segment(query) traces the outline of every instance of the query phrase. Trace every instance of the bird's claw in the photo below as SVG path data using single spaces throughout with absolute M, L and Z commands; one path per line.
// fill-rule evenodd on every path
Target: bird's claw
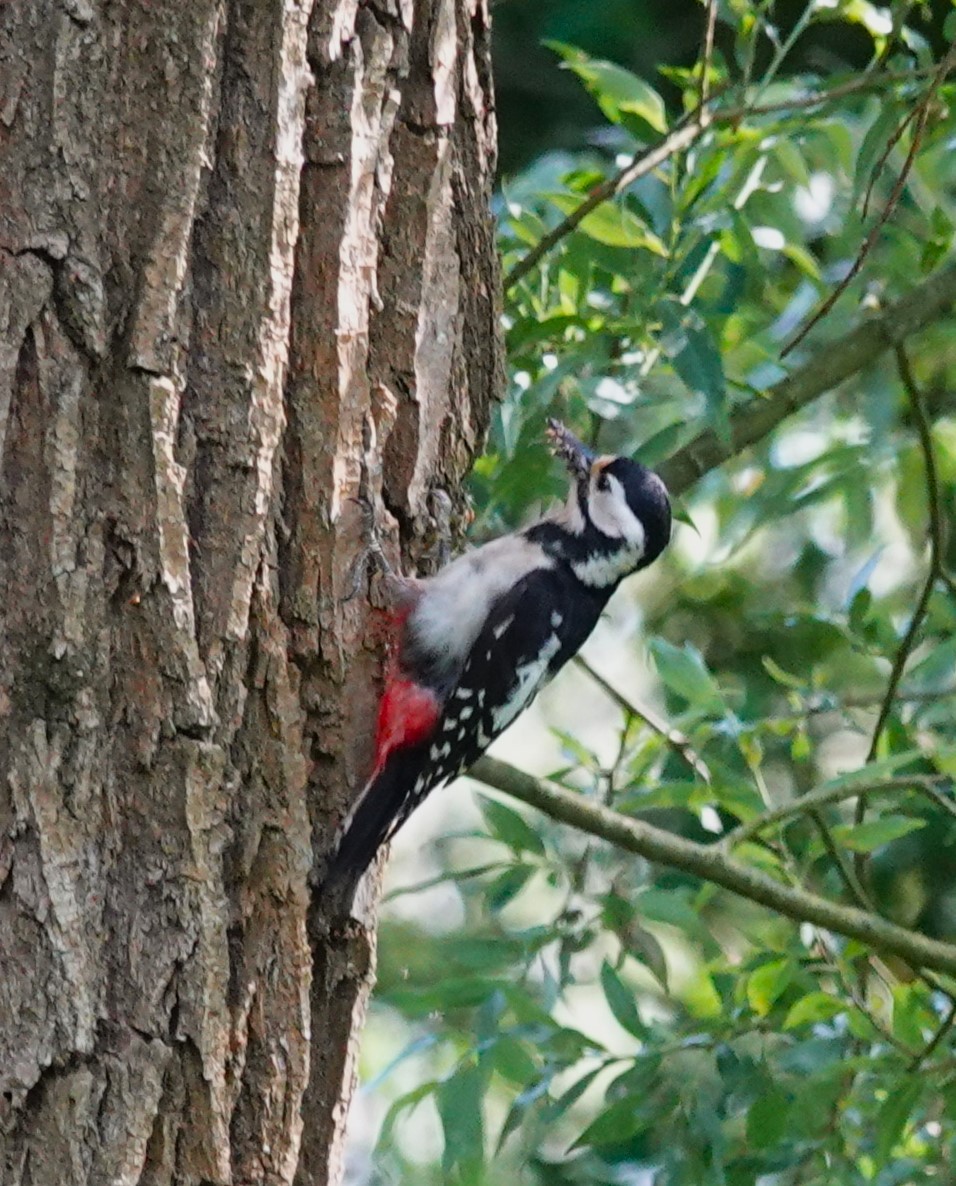
M 377 572 L 389 580 L 397 578 L 386 556 L 378 535 L 373 502 L 367 495 L 361 493 L 348 499 L 359 507 L 362 519 L 362 534 L 363 546 L 351 566 L 350 573 L 349 590 L 342 600 L 346 603 L 352 601 L 360 592 L 368 574 Z

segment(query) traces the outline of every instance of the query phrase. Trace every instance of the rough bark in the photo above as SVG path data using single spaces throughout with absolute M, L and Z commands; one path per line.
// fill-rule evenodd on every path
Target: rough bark
M 336 1180 L 356 1039 L 374 968 L 374 911 L 343 926 L 310 913 L 309 883 L 367 766 L 384 628 L 366 595 L 348 598 L 361 534 L 360 492 L 380 501 L 390 547 L 407 565 L 426 564 L 437 490 L 456 495 L 499 384 L 496 269 L 488 201 L 494 142 L 485 0 L 170 0 L 14 0 L 0 10 L 0 1178 L 1 1183 L 322 1183 Z

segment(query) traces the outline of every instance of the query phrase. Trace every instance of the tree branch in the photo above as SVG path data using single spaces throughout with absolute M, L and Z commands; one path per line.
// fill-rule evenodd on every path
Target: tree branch
M 709 785 L 711 778 L 708 766 L 693 749 L 688 738 L 650 708 L 638 705 L 626 697 L 592 666 L 583 655 L 577 654 L 572 661 L 585 672 L 625 714 L 638 718 L 646 724 L 650 730 L 662 738 L 675 754 L 685 762 L 697 777 Z
M 876 779 L 868 783 L 862 781 L 821 788 L 803 795 L 791 802 L 765 812 L 730 832 L 720 843 L 729 851 L 740 844 L 753 838 L 770 826 L 788 821 L 798 816 L 856 797 L 864 798 L 876 794 L 915 788 L 932 797 L 936 802 L 936 779 L 931 776 L 917 775 L 913 776 Z M 956 810 L 947 800 L 947 810 Z
M 702 108 L 693 118 L 679 125 L 656 146 L 637 156 L 624 168 L 595 187 L 578 207 L 542 238 L 505 276 L 503 286 L 505 293 L 529 273 L 546 254 L 581 223 L 585 217 L 600 205 L 661 165 L 670 157 L 690 145 L 710 122 L 709 112 Z
M 633 157 L 630 162 L 593 189 L 577 208 L 564 218 L 512 267 L 503 279 L 503 291 L 508 292 L 521 280 L 563 239 L 573 232 L 589 213 L 693 143 L 710 125 L 736 126 L 746 118 L 814 108 L 853 94 L 879 91 L 888 83 L 910 83 L 929 74 L 935 75 L 935 70 L 889 73 L 876 77 L 865 75 L 834 87 L 827 91 L 807 94 L 768 104 L 747 104 L 721 109 L 707 105 L 717 97 L 707 94 L 706 71 L 702 78 L 700 102 L 692 116 L 677 123 L 672 132 L 658 144 Z M 708 23 L 716 9 L 716 5 L 711 5 Z M 712 30 L 708 29 L 707 37 L 712 38 Z
M 807 891 L 785 885 L 728 857 L 719 847 L 702 845 L 593 803 L 576 794 L 548 784 L 486 755 L 471 768 L 470 776 L 536 808 L 551 817 L 653 862 L 662 863 L 702 878 L 798 921 L 810 922 L 844 936 L 857 939 L 875 950 L 896 955 L 914 967 L 925 967 L 956 975 L 956 946 L 925 937 L 856 907 L 841 905 Z
M 905 117 L 901 126 L 890 140 L 887 156 L 908 125 L 913 123 L 913 136 L 900 173 L 892 189 L 884 209 L 866 236 L 850 268 L 831 293 L 808 319 L 797 333 L 781 350 L 781 358 L 791 352 L 828 313 L 861 270 L 868 255 L 880 237 L 884 227 L 895 211 L 901 198 L 921 144 L 936 92 L 956 62 L 956 46 L 952 46 L 940 64 L 916 110 Z M 864 199 L 863 215 L 866 215 L 874 179 L 870 184 Z
M 929 521 L 930 563 L 922 590 L 905 635 L 894 657 L 891 673 L 873 732 L 867 762 L 874 760 L 908 660 L 916 642 L 916 637 L 926 615 L 934 586 L 942 571 L 944 556 L 944 520 L 930 424 L 920 389 L 916 383 L 903 344 L 898 342 L 895 349 L 900 379 L 907 394 L 916 423 L 923 457 Z
M 705 474 L 768 435 L 784 420 L 874 361 L 880 355 L 936 319 L 956 302 L 956 263 L 940 270 L 884 311 L 868 319 L 840 340 L 821 347 L 815 357 L 800 369 L 769 389 L 763 398 L 751 400 L 731 415 L 728 438 L 724 439 L 713 430 L 703 432 L 656 468 L 672 494 L 681 495 Z
M 701 56 L 698 108 L 702 110 L 707 104 L 710 93 L 710 75 L 714 46 L 714 40 L 717 12 L 717 0 L 708 0 L 704 38 Z

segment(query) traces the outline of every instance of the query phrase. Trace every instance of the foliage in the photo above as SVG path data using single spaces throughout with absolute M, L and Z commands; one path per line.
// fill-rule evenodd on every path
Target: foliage
M 956 1057 L 950 1040 L 956 985 L 949 976 L 903 965 L 840 935 L 779 916 L 685 873 L 646 863 L 488 793 L 480 799 L 481 827 L 441 849 L 460 917 L 448 931 L 386 915 L 372 1033 L 404 1034 L 408 1046 L 373 1090 L 391 1096 L 372 1175 L 381 1182 L 824 1185 L 950 1181 L 956 1176 Z M 560 488 L 541 435 L 545 416 L 561 415 L 603 450 L 633 453 L 657 465 L 708 427 L 728 441 L 730 417 L 762 407 L 768 387 L 839 343 L 871 311 L 906 293 L 951 254 L 954 217 L 953 91 L 923 33 L 924 5 L 878 9 L 861 0 L 812 5 L 783 33 L 771 2 L 717 4 L 717 38 L 693 69 L 661 68 L 679 103 L 661 101 L 656 85 L 562 43 L 552 49 L 595 100 L 591 148 L 543 155 L 501 190 L 501 242 L 506 273 L 603 183 L 693 119 L 704 97 L 710 118 L 689 143 L 588 214 L 508 288 L 506 318 L 512 382 L 473 480 L 480 534 L 507 529 Z M 956 942 L 956 651 L 953 553 L 945 531 L 956 497 L 956 327 L 948 317 L 919 331 L 700 482 L 679 501 L 683 524 L 667 556 L 639 586 L 643 623 L 614 642 L 656 674 L 638 696 L 591 682 L 617 716 L 617 744 L 611 756 L 585 736 L 562 736 L 566 764 L 550 774 L 558 784 L 687 838 L 722 845 L 746 865 L 947 942 Z M 837 21 L 869 39 L 873 58 L 865 70 L 787 73 L 804 34 Z M 444 1158 L 424 1162 L 414 1143 L 440 1126 Z M 847 276 L 847 290 L 787 353 L 802 326 Z

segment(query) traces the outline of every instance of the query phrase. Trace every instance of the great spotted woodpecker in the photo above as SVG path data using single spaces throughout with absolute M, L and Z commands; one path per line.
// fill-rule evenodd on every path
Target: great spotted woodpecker
M 566 462 L 572 481 L 566 505 L 530 526 L 464 554 L 426 581 L 401 581 L 402 607 L 396 616 L 396 638 L 379 711 L 373 771 L 344 824 L 323 882 L 350 901 L 358 882 L 375 855 L 430 792 L 464 772 L 582 646 L 621 579 L 650 564 L 668 544 L 671 528 L 670 500 L 661 479 L 637 462 L 624 457 L 596 456 L 556 420 L 547 429 L 555 452 Z

